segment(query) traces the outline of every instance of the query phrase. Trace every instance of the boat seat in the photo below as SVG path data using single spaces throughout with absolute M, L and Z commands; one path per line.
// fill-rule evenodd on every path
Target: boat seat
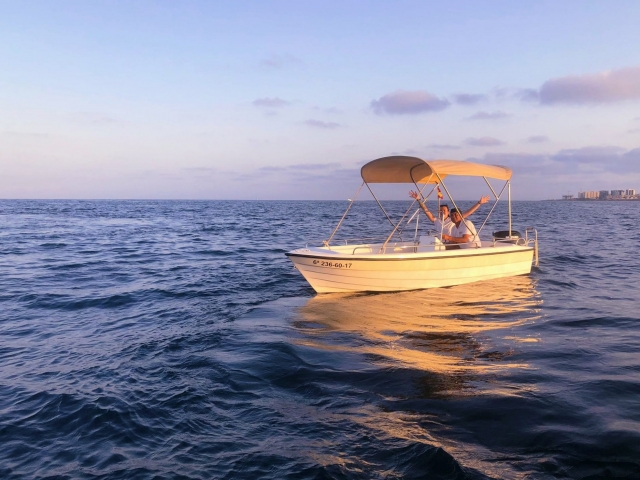
M 519 239 L 522 238 L 522 234 L 518 231 L 514 230 L 511 230 L 511 237 L 509 234 L 509 230 L 499 231 L 493 232 L 493 238 L 494 242 L 497 241 L 505 243 L 510 243 L 517 244 Z
M 436 235 L 421 235 L 419 238 L 419 246 L 418 251 L 440 250 L 445 250 L 445 245 L 441 241 Z

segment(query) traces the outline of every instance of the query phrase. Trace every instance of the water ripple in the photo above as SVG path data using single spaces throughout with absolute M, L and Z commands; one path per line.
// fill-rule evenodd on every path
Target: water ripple
M 539 226 L 541 264 L 529 276 L 419 292 L 316 296 L 282 253 L 311 241 L 326 238 L 346 205 L 342 202 L 0 201 L 0 363 L 0 478 L 16 478 L 195 478 L 387 479 L 396 478 L 640 478 L 640 366 L 639 303 L 636 282 L 638 237 L 629 234 L 640 221 L 640 202 L 515 202 L 515 227 Z M 389 224 L 372 201 L 355 204 L 340 233 L 345 237 L 373 236 Z M 401 201 L 388 207 L 396 216 L 406 204 Z M 493 219 L 485 231 L 505 229 Z

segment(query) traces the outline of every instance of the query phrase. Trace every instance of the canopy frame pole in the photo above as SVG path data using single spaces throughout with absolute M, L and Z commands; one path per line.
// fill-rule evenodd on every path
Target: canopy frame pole
M 332 239 L 338 230 L 346 216 L 359 194 L 365 182 L 363 182 L 350 202 L 347 208 L 328 240 L 323 241 L 323 243 L 326 247 L 330 248 L 330 243 Z
M 387 244 L 396 232 L 398 228 L 402 223 L 402 222 L 412 208 L 416 200 L 414 200 L 399 221 L 391 233 L 387 238 L 383 244 L 380 250 L 381 253 L 385 251 Z M 429 181 L 434 174 L 432 173 L 422 189 L 418 187 L 413 177 L 412 172 L 413 168 L 409 171 L 414 184 L 419 191 L 421 196 L 422 190 L 426 187 Z M 400 238 L 402 242 L 402 237 L 400 237 Z M 399 234 L 400 236 L 400 231 Z
M 504 191 L 507 186 L 506 182 L 499 194 L 500 195 L 496 195 L 495 192 L 485 177 L 485 180 L 489 186 L 496 197 L 496 200 L 493 205 L 491 209 L 487 215 L 483 223 L 477 232 L 479 236 L 486 223 L 494 210 Z
M 368 183 L 364 180 L 364 184 L 366 184 L 371 194 L 376 201 L 379 206 L 392 226 L 394 227 L 393 232 L 397 229 L 397 225 L 395 225 L 373 192 L 371 188 Z
M 422 188 L 421 189 L 414 179 L 414 184 L 420 195 L 423 200 L 427 200 L 433 192 L 437 186 L 438 185 L 434 185 L 434 186 L 430 192 L 428 193 L 426 197 L 421 193 L 427 188 L 428 182 L 431 178 L 432 174 L 428 180 Z M 414 199 L 409 208 L 411 209 L 416 201 L 415 199 Z M 415 215 L 414 214 L 407 222 L 407 224 L 410 223 Z M 405 229 L 401 228 L 398 233 L 401 234 L 404 230 Z M 419 208 L 416 212 L 420 212 Z M 417 234 L 417 230 L 416 228 L 416 232 Z
M 512 234 L 512 214 L 511 193 L 511 187 L 510 180 L 507 181 L 508 187 L 508 208 L 509 234 L 509 238 L 511 238 Z
M 498 196 L 488 180 L 484 175 L 483 178 L 492 192 L 494 196 L 494 197 L 499 198 L 499 196 Z M 503 189 L 504 191 L 504 188 Z

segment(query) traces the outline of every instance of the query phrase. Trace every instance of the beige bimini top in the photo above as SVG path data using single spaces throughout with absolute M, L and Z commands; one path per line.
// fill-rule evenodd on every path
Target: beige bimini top
M 366 183 L 439 183 L 438 175 L 442 179 L 449 175 L 468 176 L 478 176 L 508 181 L 512 175 L 511 169 L 505 167 L 453 160 L 423 160 L 417 157 L 403 156 L 389 156 L 377 159 L 367 163 L 361 169 L 361 176 Z

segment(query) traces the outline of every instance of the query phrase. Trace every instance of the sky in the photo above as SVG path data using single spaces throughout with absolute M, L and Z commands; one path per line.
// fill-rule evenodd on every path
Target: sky
M 0 198 L 338 200 L 353 197 L 361 183 L 360 167 L 368 161 L 388 155 L 409 155 L 427 159 L 454 159 L 509 166 L 513 171 L 512 192 L 514 200 L 550 199 L 589 190 L 640 188 L 640 1 L 446 1 L 164 1 L 38 1 L 0 0 Z M 487 192 L 484 182 L 463 185 L 457 197 L 468 200 Z M 385 195 L 406 198 L 406 187 Z

